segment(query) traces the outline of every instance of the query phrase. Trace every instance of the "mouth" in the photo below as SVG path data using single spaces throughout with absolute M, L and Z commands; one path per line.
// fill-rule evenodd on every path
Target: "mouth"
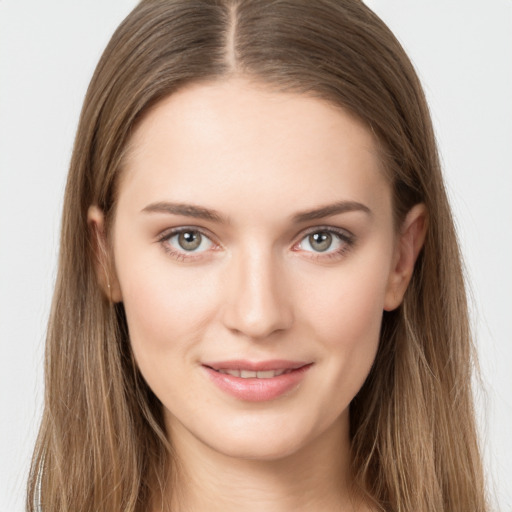
M 213 369 L 219 373 L 241 378 L 245 379 L 249 378 L 266 379 L 273 378 L 296 370 L 288 369 L 255 371 L 247 370 L 241 370 L 219 369 L 217 370 Z
M 260 362 L 238 361 L 229 361 L 209 363 L 203 363 L 203 367 L 211 381 L 222 391 L 240 400 L 255 402 L 272 400 L 287 394 L 297 387 L 304 378 L 308 370 L 314 365 L 310 362 L 275 360 Z

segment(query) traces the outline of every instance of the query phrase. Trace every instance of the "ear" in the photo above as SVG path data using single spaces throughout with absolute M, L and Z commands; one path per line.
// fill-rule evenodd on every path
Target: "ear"
M 401 227 L 396 243 L 395 255 L 392 269 L 389 277 L 384 304 L 384 310 L 389 311 L 396 309 L 402 302 L 404 295 L 413 273 L 414 266 L 425 239 L 427 228 L 427 212 L 424 204 L 416 204 L 408 213 Z
M 88 224 L 91 235 L 91 241 L 93 245 L 95 260 L 95 266 L 97 278 L 101 288 L 106 296 L 113 303 L 122 302 L 122 296 L 120 287 L 112 260 L 111 252 L 108 247 L 105 231 L 105 221 L 103 211 L 97 206 L 93 205 L 88 208 Z

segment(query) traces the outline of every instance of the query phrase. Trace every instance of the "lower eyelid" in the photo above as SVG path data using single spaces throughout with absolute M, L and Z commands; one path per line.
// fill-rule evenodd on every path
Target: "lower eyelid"
M 169 256 L 179 261 L 193 261 L 202 257 L 207 253 L 211 252 L 217 245 L 215 241 L 206 233 L 202 230 L 194 227 L 185 226 L 183 227 L 170 229 L 165 231 L 159 235 L 156 241 Z M 197 251 L 188 251 L 179 248 L 170 243 L 171 239 L 186 231 L 197 233 L 208 240 L 209 245 L 205 250 Z
M 211 236 L 200 229 L 194 227 L 184 226 L 185 227 L 171 229 L 161 234 L 157 240 L 163 247 L 165 251 L 173 257 L 181 261 L 192 260 L 203 257 L 207 253 L 220 248 L 218 243 Z M 328 228 L 316 227 L 315 229 L 303 234 L 299 241 L 293 245 L 292 251 L 299 246 L 304 239 L 313 234 L 322 232 L 331 234 L 337 237 L 342 246 L 337 249 L 325 252 L 309 251 L 303 251 L 310 254 L 309 258 L 316 259 L 324 259 L 340 257 L 345 253 L 351 249 L 355 242 L 355 238 L 352 234 L 345 231 L 339 231 L 332 228 Z M 170 239 L 186 231 L 196 232 L 209 241 L 209 247 L 205 250 L 197 252 L 193 251 L 180 250 L 169 243 Z
M 331 260 L 338 260 L 344 257 L 349 252 L 353 249 L 354 244 L 351 240 L 351 242 L 345 242 L 342 246 L 335 250 L 327 252 L 304 251 L 307 255 L 307 259 L 314 260 L 323 261 L 325 262 Z

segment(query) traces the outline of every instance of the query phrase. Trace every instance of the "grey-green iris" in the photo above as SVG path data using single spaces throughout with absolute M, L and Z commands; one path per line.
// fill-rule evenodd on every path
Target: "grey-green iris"
M 201 238 L 201 234 L 193 231 L 186 231 L 179 234 L 178 241 L 179 245 L 185 250 L 192 251 L 196 249 L 200 246 L 202 237 Z
M 332 240 L 332 234 L 324 232 L 316 233 L 309 236 L 309 242 L 312 248 L 320 252 L 324 252 L 331 246 Z

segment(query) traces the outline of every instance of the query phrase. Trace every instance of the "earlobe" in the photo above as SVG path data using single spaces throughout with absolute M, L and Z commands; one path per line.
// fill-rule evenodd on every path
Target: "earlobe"
M 428 218 L 426 208 L 424 204 L 417 204 L 407 214 L 397 238 L 395 258 L 390 274 L 387 287 L 384 305 L 384 310 L 389 311 L 396 309 L 402 301 L 406 290 L 412 276 L 416 261 L 424 243 L 427 230 Z
M 105 233 L 105 225 L 104 212 L 97 206 L 93 205 L 88 208 L 88 225 L 90 230 L 91 240 L 94 251 L 96 275 L 100 286 L 106 296 L 113 303 L 122 302 L 122 297 L 119 283 L 114 268 L 112 261 L 111 251 L 109 250 Z

